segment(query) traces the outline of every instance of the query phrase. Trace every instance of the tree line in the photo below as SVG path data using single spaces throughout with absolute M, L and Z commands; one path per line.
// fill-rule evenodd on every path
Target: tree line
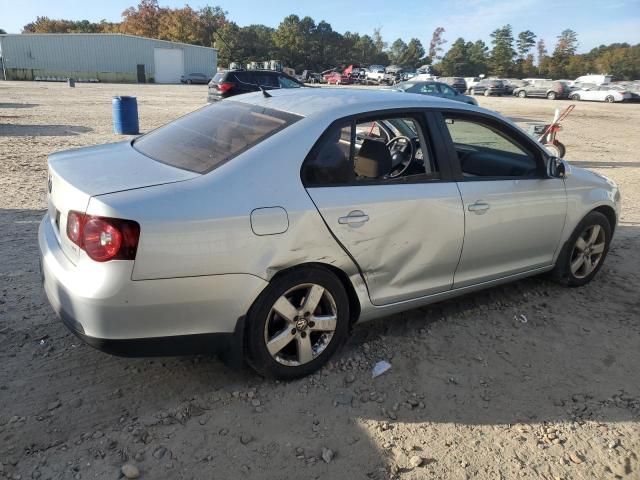
M 406 41 L 399 38 L 389 44 L 384 40 L 380 29 L 375 29 L 370 35 L 351 32 L 340 33 L 333 30 L 330 24 L 323 20 L 317 23 L 312 18 L 289 15 L 275 28 L 262 25 L 240 26 L 228 18 L 228 13 L 218 6 L 206 6 L 197 10 L 187 5 L 181 8 L 160 7 L 157 0 L 141 0 L 139 4 L 123 11 L 121 22 L 91 22 L 87 20 L 76 21 L 41 17 L 23 27 L 23 33 L 123 33 L 191 44 L 217 47 L 220 65 L 277 59 L 298 71 L 309 69 L 320 71 L 350 65 L 393 64 L 408 68 L 431 64 L 435 73 L 447 76 L 476 76 L 480 74 L 508 77 L 532 77 L 573 78 L 591 72 L 612 74 L 618 79 L 640 79 L 640 46 L 621 43 L 598 47 L 585 54 L 577 54 L 578 34 L 569 28 L 558 35 L 552 51 L 548 52 L 546 42 L 529 29 L 515 35 L 510 25 L 502 26 L 491 33 L 490 46 L 481 40 L 467 41 L 457 38 L 443 55 L 446 30 L 442 26 L 435 29 L 426 49 L 417 37 Z

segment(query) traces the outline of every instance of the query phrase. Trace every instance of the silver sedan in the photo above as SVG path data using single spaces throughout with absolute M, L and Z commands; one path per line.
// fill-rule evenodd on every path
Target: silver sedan
M 603 265 L 620 213 L 620 192 L 611 180 L 553 157 L 538 143 L 496 113 L 473 106 L 415 94 L 345 89 L 313 89 L 249 94 L 207 106 L 132 141 L 51 154 L 49 158 L 48 211 L 38 230 L 44 288 L 54 310 L 71 330 L 96 348 L 124 356 L 214 352 L 246 361 L 261 374 L 286 379 L 307 375 L 322 366 L 341 346 L 355 322 L 373 319 L 516 279 L 547 272 L 564 285 L 579 286 L 588 283 Z

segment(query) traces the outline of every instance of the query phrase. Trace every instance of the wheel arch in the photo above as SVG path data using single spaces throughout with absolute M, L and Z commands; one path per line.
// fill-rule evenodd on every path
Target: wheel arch
M 607 205 L 602 205 L 593 209 L 588 213 L 594 212 L 598 212 L 603 214 L 607 219 L 611 227 L 611 233 L 613 234 L 616 228 L 617 218 L 615 210 L 611 206 Z
M 361 303 L 355 288 L 347 273 L 334 265 L 321 262 L 307 262 L 280 270 L 274 274 L 270 281 L 287 274 L 293 271 L 308 268 L 321 268 L 329 271 L 336 276 L 343 286 L 347 295 L 349 303 L 350 319 L 350 325 L 353 326 L 357 321 L 360 316 L 361 310 Z

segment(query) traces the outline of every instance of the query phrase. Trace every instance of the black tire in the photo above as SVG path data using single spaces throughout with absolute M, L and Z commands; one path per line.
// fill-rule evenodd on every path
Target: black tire
M 548 92 L 546 96 L 548 100 L 556 100 L 557 97 L 555 92 Z
M 518 92 L 518 97 L 522 98 L 526 98 L 527 96 L 527 94 L 525 90 L 522 90 Z
M 259 295 L 247 314 L 245 334 L 247 351 L 247 362 L 258 373 L 266 377 L 288 380 L 306 376 L 321 368 L 342 345 L 348 336 L 350 320 L 349 302 L 347 294 L 340 280 L 329 270 L 320 266 L 310 266 L 296 269 L 275 278 L 265 290 Z M 332 337 L 324 349 L 319 355 L 309 362 L 294 366 L 285 365 L 276 360 L 267 349 L 265 335 L 266 323 L 274 305 L 284 294 L 297 286 L 311 284 L 322 286 L 333 298 L 337 313 L 337 323 Z
M 608 103 L 614 103 L 615 101 L 614 97 L 610 95 L 606 97 L 605 98 L 605 102 Z
M 598 272 L 604 262 L 609 249 L 612 236 L 612 227 L 604 214 L 593 210 L 582 219 L 567 242 L 559 256 L 555 266 L 551 273 L 554 280 L 563 285 L 573 287 L 582 286 L 590 282 Z M 604 249 L 598 262 L 594 269 L 587 275 L 581 278 L 572 273 L 571 266 L 572 257 L 576 254 L 575 249 L 578 238 L 584 234 L 587 230 L 596 225 L 601 227 L 604 234 Z

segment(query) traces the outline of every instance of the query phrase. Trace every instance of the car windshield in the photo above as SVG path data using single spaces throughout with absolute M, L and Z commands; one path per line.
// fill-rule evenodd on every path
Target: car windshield
M 226 100 L 202 108 L 136 139 L 133 144 L 134 148 L 143 154 L 157 161 L 182 169 L 200 173 L 207 173 L 271 136 L 298 121 L 301 117 L 286 112 L 243 103 Z

